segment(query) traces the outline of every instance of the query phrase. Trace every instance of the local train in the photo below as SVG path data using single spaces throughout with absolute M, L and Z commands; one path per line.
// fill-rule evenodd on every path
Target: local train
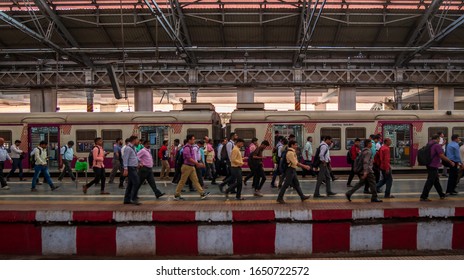
M 29 153 L 40 141 L 45 140 L 49 143 L 48 150 L 51 171 L 58 168 L 58 158 L 59 148 L 71 140 L 75 142 L 76 156 L 86 158 L 96 137 L 103 137 L 104 149 L 110 153 L 105 161 L 106 168 L 111 169 L 113 144 L 116 137 L 126 138 L 131 135 L 137 135 L 141 138 L 149 140 L 156 165 L 159 166 L 157 154 L 163 140 L 168 140 L 171 145 L 174 139 L 184 140 L 187 134 L 194 134 L 198 140 L 207 135 L 218 141 L 232 130 L 249 143 L 254 136 L 260 140 L 267 140 L 275 146 L 275 130 L 285 137 L 293 133 L 302 149 L 308 136 L 312 136 L 314 153 L 319 144 L 322 136 L 329 135 L 333 137 L 334 143 L 331 154 L 333 168 L 340 170 L 347 170 L 346 154 L 356 138 L 364 139 L 371 134 L 380 134 L 393 140 L 391 148 L 392 164 L 394 169 L 412 169 L 417 168 L 416 158 L 417 150 L 424 145 L 432 134 L 442 132 L 447 136 L 453 134 L 464 135 L 464 112 L 457 111 L 286 111 L 264 110 L 264 105 L 259 103 L 252 104 L 239 104 L 237 109 L 232 113 L 227 129 L 223 129 L 220 117 L 211 104 L 184 104 L 184 109 L 167 112 L 127 113 L 29 113 L 25 114 L 13 113 L 0 114 L 0 137 L 4 138 L 7 149 L 17 139 L 22 141 L 21 148 Z M 265 152 L 264 166 L 266 170 L 273 170 L 272 150 L 270 146 Z M 23 163 L 24 168 L 29 168 L 28 156 Z M 5 169 L 10 169 L 9 163 L 5 163 Z

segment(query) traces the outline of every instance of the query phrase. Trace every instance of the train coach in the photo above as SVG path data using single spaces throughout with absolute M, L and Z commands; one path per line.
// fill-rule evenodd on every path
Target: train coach
M 223 135 L 220 117 L 211 104 L 184 104 L 184 109 L 165 112 L 109 113 L 105 112 L 85 113 L 8 113 L 0 114 L 0 137 L 5 138 L 5 147 L 9 148 L 15 140 L 21 140 L 21 149 L 29 153 L 43 140 L 48 142 L 49 167 L 51 171 L 57 171 L 59 147 L 70 141 L 75 141 L 75 152 L 78 157 L 86 158 L 93 146 L 95 137 L 102 137 L 104 149 L 110 153 L 105 160 L 105 166 L 107 170 L 112 168 L 113 146 L 115 139 L 119 137 L 125 139 L 132 135 L 136 135 L 143 139 L 149 140 L 151 144 L 151 151 L 155 160 L 155 166 L 159 166 L 158 151 L 162 144 L 163 140 L 168 140 L 171 145 L 174 139 L 185 139 L 187 134 L 194 134 L 199 140 L 207 135 L 219 140 Z M 30 167 L 27 155 L 23 163 L 24 168 Z M 9 162 L 5 162 L 5 170 L 10 168 Z
M 275 131 L 279 131 L 280 135 L 286 136 L 294 134 L 300 147 L 303 147 L 308 136 L 313 136 L 313 154 L 319 145 L 323 136 L 330 135 L 333 139 L 334 144 L 331 150 L 332 165 L 337 170 L 350 170 L 346 158 L 347 153 L 356 138 L 365 139 L 371 134 L 381 134 L 383 138 L 388 137 L 392 139 L 391 153 L 392 165 L 394 169 L 413 169 L 418 167 L 416 162 L 417 150 L 425 145 L 430 136 L 438 132 L 443 132 L 449 139 L 452 133 L 464 136 L 464 113 L 460 111 L 310 111 L 286 111 L 264 110 L 264 104 L 254 103 L 256 104 L 239 104 L 237 109 L 232 113 L 230 121 L 230 130 L 235 132 L 248 143 L 255 136 L 259 141 L 266 140 L 270 142 L 271 146 L 264 153 L 265 158 L 264 163 L 265 169 L 269 171 L 273 168 L 272 157 L 272 147 L 276 145 L 274 135 Z

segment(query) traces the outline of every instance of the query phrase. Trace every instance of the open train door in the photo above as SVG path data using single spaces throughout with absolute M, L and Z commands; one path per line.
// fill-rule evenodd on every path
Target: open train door
M 383 124 L 383 139 L 388 138 L 392 139 L 392 145 L 390 146 L 391 164 L 393 168 L 397 167 L 408 167 L 412 166 L 413 159 L 412 158 L 413 154 L 412 152 L 413 142 L 412 123 L 392 123 L 390 124 Z

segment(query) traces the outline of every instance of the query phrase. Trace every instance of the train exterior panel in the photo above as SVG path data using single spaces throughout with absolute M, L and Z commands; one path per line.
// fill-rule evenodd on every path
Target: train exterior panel
M 442 131 L 448 139 L 453 134 L 464 135 L 464 113 L 456 111 L 451 112 L 447 111 L 341 111 L 310 112 L 255 110 L 237 110 L 232 113 L 230 124 L 231 130 L 237 132 L 239 136 L 248 141 L 253 137 L 257 137 L 259 141 L 266 140 L 272 144 L 265 152 L 266 159 L 264 163 L 267 170 L 271 170 L 273 166 L 272 157 L 272 148 L 275 144 L 274 132 L 279 131 L 281 135 L 287 136 L 291 134 L 295 135 L 301 149 L 303 149 L 307 136 L 313 136 L 313 156 L 321 141 L 321 137 L 327 135 L 332 136 L 334 144 L 331 153 L 333 167 L 339 170 L 350 170 L 345 157 L 355 138 L 366 139 L 371 134 L 381 134 L 383 138 L 389 137 L 394 141 L 390 148 L 393 168 L 398 169 L 411 169 L 418 168 L 416 161 L 417 151 L 420 147 L 424 146 L 432 134 Z
M 5 138 L 5 145 L 8 149 L 15 140 L 21 140 L 21 149 L 29 154 L 41 141 L 46 140 L 49 144 L 48 148 L 49 164 L 51 170 L 58 168 L 58 158 L 59 148 L 69 141 L 75 141 L 74 151 L 79 158 L 87 158 L 96 137 L 102 137 L 104 142 L 104 149 L 110 153 L 105 160 L 106 169 L 112 168 L 113 144 L 117 137 L 126 138 L 132 135 L 136 135 L 151 142 L 151 149 L 157 167 L 160 163 L 157 155 L 164 139 L 172 146 L 174 139 L 185 139 L 187 134 L 194 134 L 198 139 L 207 135 L 215 139 L 219 139 L 223 136 L 219 114 L 212 110 L 184 110 L 182 111 L 137 113 L 41 113 L 19 114 L 14 113 L 0 114 L 0 137 Z M 29 167 L 29 156 L 25 157 L 23 164 L 25 168 Z M 5 169 L 9 169 L 10 165 L 6 162 Z

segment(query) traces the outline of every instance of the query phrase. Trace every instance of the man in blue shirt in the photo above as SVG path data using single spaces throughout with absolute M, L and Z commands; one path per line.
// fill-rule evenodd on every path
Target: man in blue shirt
M 452 141 L 447 145 L 446 153 L 446 157 L 456 164 L 452 167 L 449 167 L 449 176 L 448 180 L 446 193 L 450 195 L 457 195 L 457 191 L 456 191 L 458 179 L 458 174 L 459 170 L 462 166 L 462 163 L 460 155 L 459 146 L 460 139 L 457 134 L 453 134 L 451 138 Z
M 119 188 L 123 189 L 124 187 L 123 183 L 124 183 L 125 178 L 123 174 L 122 153 L 122 145 L 123 141 L 122 138 L 118 137 L 115 142 L 113 146 L 113 158 L 112 163 L 113 167 L 111 173 L 110 172 L 109 184 L 113 184 L 114 183 L 114 179 L 117 173 L 120 172 L 119 184 Z
M 75 157 L 73 149 L 74 143 L 73 141 L 69 141 L 66 147 L 66 145 L 65 145 L 61 148 L 60 153 L 62 159 L 63 169 L 60 175 L 59 176 L 58 181 L 62 181 L 64 176 L 68 173 L 73 181 L 75 181 L 75 176 L 72 171 L 71 164 L 74 157 Z

